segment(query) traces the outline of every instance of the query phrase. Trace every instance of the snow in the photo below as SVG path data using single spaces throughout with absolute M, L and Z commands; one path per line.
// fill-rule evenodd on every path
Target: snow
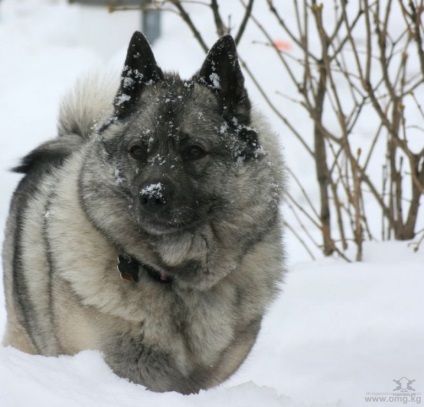
M 403 243 L 366 245 L 365 262 L 357 264 L 347 264 L 341 260 L 329 259 L 292 265 L 284 285 L 284 293 L 278 299 L 266 317 L 259 339 L 250 356 L 236 375 L 218 388 L 202 392 L 198 395 L 182 396 L 176 393 L 155 394 L 114 375 L 97 352 L 87 351 L 71 357 L 50 358 L 26 355 L 13 349 L 0 349 L 0 406 L 21 406 L 32 400 L 32 405 L 95 406 L 134 406 L 138 405 L 175 406 L 272 406 L 288 407 L 315 406 L 318 401 L 323 406 L 362 406 L 367 392 L 391 392 L 395 386 L 393 380 L 405 376 L 415 381 L 417 391 L 422 391 L 424 380 L 422 364 L 424 360 L 422 311 L 424 279 L 422 268 L 424 253 L 412 253 Z
M 228 125 L 227 122 L 223 122 L 221 125 L 219 130 L 220 134 L 225 135 L 228 129 Z
M 124 176 L 123 176 L 119 170 L 120 169 L 115 169 L 114 176 L 115 174 L 115 180 L 117 185 L 120 185 L 126 182 L 126 180 Z
M 77 355 L 54 358 L 27 355 L 11 348 L 0 348 L 0 407 L 28 406 L 167 406 L 294 407 L 397 406 L 403 402 L 366 402 L 365 397 L 371 393 L 392 394 L 396 385 L 394 381 L 405 377 L 413 381 L 417 393 L 424 393 L 424 248 L 415 254 L 406 242 L 365 243 L 363 263 L 349 263 L 337 258 L 320 258 L 312 263 L 299 243 L 287 232 L 286 240 L 289 269 L 281 293 L 266 315 L 260 335 L 250 355 L 236 374 L 217 388 L 186 396 L 175 393 L 153 393 L 114 375 L 97 351 L 86 351 Z M 127 44 L 133 31 L 138 28 L 139 16 L 134 12 L 107 14 L 102 10 L 69 5 L 63 0 L 2 0 L 0 4 L 0 165 L 1 173 L 0 225 L 4 227 L 11 195 L 19 179 L 18 175 L 7 172 L 29 150 L 54 135 L 60 100 L 80 75 L 103 66 L 120 69 L 123 65 Z M 171 12 L 164 16 L 164 36 L 155 46 L 155 55 L 160 67 L 169 70 L 178 69 L 184 78 L 196 72 L 205 57 L 190 33 Z M 281 133 L 287 159 L 306 188 L 314 192 L 314 169 L 279 123 L 270 116 L 276 130 Z M 285 88 L 284 78 L 263 54 L 259 59 L 256 48 L 251 54 L 254 72 L 261 72 L 268 86 Z M 246 55 L 255 34 L 249 24 L 240 54 Z M 211 22 L 205 19 L 205 36 L 210 46 L 216 37 Z M 0 336 L 6 320 L 3 294 L 0 290 Z M 294 110 L 290 117 L 298 120 L 299 131 L 308 131 L 308 123 Z M 248 93 L 256 100 L 257 93 L 251 86 Z M 199 8 L 193 7 L 196 18 L 203 12 Z M 233 23 L 237 24 L 241 14 L 234 14 Z M 263 12 L 259 1 L 256 12 Z M 417 398 L 407 405 L 419 404 Z
M 129 101 L 130 99 L 131 101 L 131 96 L 123 93 L 118 96 L 117 96 L 115 100 L 115 104 L 119 106 L 124 103 Z M 128 79 L 127 77 L 126 79 Z
M 163 184 L 161 182 L 157 182 L 159 183 L 150 184 L 142 189 L 140 194 L 146 196 L 150 197 L 159 198 L 163 197 L 162 192 L 164 188 Z
M 220 80 L 220 78 L 218 74 L 216 73 L 212 73 L 209 77 L 210 80 L 212 84 L 212 88 L 215 89 L 221 89 Z

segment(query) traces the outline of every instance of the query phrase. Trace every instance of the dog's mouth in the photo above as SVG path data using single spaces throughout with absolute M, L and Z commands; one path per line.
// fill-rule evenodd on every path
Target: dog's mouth
M 196 229 L 201 222 L 201 215 L 196 211 L 184 209 L 180 209 L 175 211 L 169 216 L 160 215 L 140 216 L 139 222 L 142 228 L 149 234 L 159 236 L 176 234 Z
M 150 221 L 148 222 L 143 222 L 142 227 L 148 234 L 160 236 L 163 235 L 171 235 L 181 233 L 191 229 L 195 229 L 199 222 L 187 224 L 188 223 L 182 223 L 174 224 L 155 222 Z

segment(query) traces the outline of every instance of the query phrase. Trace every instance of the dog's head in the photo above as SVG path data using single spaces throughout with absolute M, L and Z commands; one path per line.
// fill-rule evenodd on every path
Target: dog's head
M 233 39 L 229 36 L 222 37 L 210 51 L 200 71 L 188 81 L 183 81 L 176 75 L 164 75 L 157 65 L 151 49 L 143 35 L 137 31 L 131 39 L 119 89 L 114 101 L 114 116 L 102 131 L 104 146 L 110 160 L 116 164 L 116 180 L 131 198 L 134 217 L 144 231 L 152 235 L 171 234 L 190 229 L 207 220 L 208 216 L 218 207 L 226 204 L 227 198 L 222 187 L 226 182 L 229 165 L 237 166 L 246 160 L 258 160 L 262 154 L 256 131 L 250 127 L 250 103 L 244 84 Z
M 234 242 L 256 239 L 258 223 L 267 228 L 267 217 L 275 219 L 278 198 L 274 199 L 279 185 L 274 178 L 257 132 L 251 122 L 251 106 L 240 68 L 234 41 L 230 36 L 224 36 L 212 47 L 199 71 L 190 80 L 183 80 L 176 74 L 164 74 L 157 64 L 150 47 L 142 34 L 137 32 L 131 38 L 119 89 L 114 100 L 114 114 L 101 128 L 84 166 L 80 183 L 84 207 L 98 228 L 120 245 L 133 251 L 141 241 L 154 245 L 162 258 L 168 257 L 167 264 L 188 261 L 183 253 L 195 252 L 194 235 L 201 238 L 197 252 L 208 250 L 211 239 L 220 240 L 222 245 L 234 245 L 224 241 L 223 235 L 231 237 Z

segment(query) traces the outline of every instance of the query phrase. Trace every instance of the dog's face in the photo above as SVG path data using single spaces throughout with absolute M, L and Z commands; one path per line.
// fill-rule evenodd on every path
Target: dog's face
M 106 132 L 104 140 L 105 148 L 116 168 L 116 177 L 122 188 L 126 189 L 132 203 L 132 215 L 143 230 L 152 235 L 171 234 L 194 228 L 200 223 L 207 221 L 208 216 L 219 206 L 225 205 L 222 184 L 226 180 L 225 170 L 232 161 L 231 146 L 225 142 L 220 130 L 224 126 L 216 98 L 200 85 L 182 81 L 174 76 L 166 81 L 145 90 L 139 100 L 139 109 L 123 122 L 117 125 L 111 135 Z
M 164 75 L 154 60 L 152 52 L 144 39 L 136 34 L 131 41 L 119 91 L 115 101 L 115 117 L 101 130 L 102 144 L 107 155 L 107 160 L 115 170 L 115 184 L 126 197 L 132 218 L 144 232 L 154 236 L 170 235 L 196 229 L 200 224 L 206 223 L 217 210 L 223 210 L 234 198 L 234 187 L 231 183 L 242 165 L 248 161 L 260 159 L 262 153 L 255 130 L 250 127 L 250 103 L 245 90 L 232 39 L 228 37 L 220 40 L 211 51 L 198 74 L 188 81 L 184 81 L 175 75 Z

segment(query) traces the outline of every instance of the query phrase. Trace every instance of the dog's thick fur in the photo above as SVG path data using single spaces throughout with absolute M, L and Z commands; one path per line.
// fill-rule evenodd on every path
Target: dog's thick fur
M 93 80 L 83 83 L 63 105 L 59 125 L 59 137 L 42 145 L 27 156 L 15 170 L 26 174 L 13 196 L 3 251 L 4 279 L 8 317 L 4 343 L 33 354 L 52 355 L 73 354 L 86 349 L 99 349 L 115 373 L 155 391 L 195 392 L 218 384 L 230 376 L 245 359 L 256 339 L 264 312 L 276 293 L 283 273 L 280 217 L 278 209 L 281 191 L 283 167 L 275 137 L 251 107 L 232 38 L 226 35 L 213 46 L 199 72 L 186 82 L 174 74 L 164 74 L 156 64 L 152 51 L 141 33 L 135 33 L 131 40 L 119 88 L 105 86 Z M 122 279 L 117 269 L 118 256 L 132 262 L 131 274 L 121 269 Z

